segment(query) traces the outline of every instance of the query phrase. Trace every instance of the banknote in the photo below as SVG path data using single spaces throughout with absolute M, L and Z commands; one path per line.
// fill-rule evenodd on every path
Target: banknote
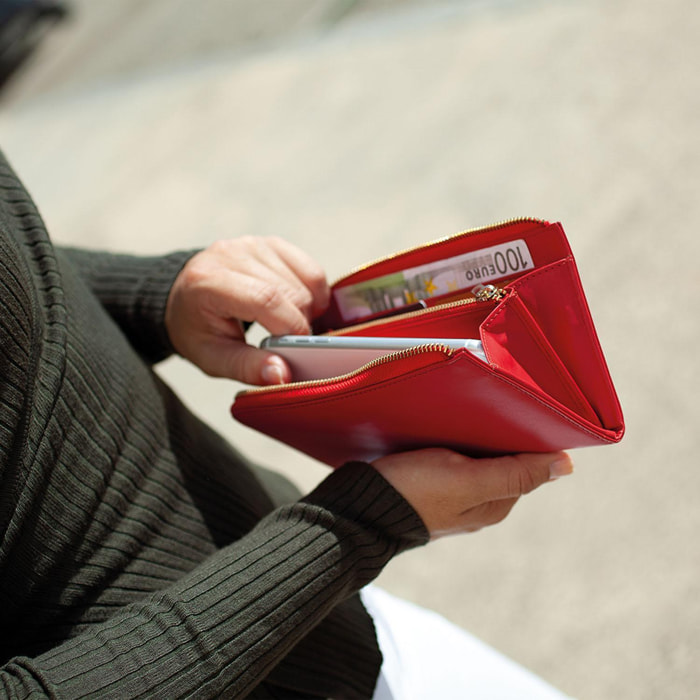
M 535 267 L 526 242 L 522 238 L 414 267 L 354 284 L 339 287 L 334 290 L 334 297 L 344 321 L 352 321 L 383 312 L 414 305 L 424 300 L 455 293 L 488 282 L 517 275 Z

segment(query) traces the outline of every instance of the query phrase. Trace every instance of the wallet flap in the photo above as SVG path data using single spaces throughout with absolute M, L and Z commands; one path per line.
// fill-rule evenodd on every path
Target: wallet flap
M 512 291 L 481 326 L 481 337 L 485 353 L 490 362 L 508 375 L 534 389 L 539 389 L 548 397 L 566 406 L 589 422 L 602 427 L 600 419 L 582 391 L 516 292 Z
M 602 425 L 615 430 L 621 429 L 623 425 L 622 412 L 597 335 L 573 257 L 569 256 L 565 259 L 529 273 L 509 285 L 532 317 L 554 351 L 599 418 Z

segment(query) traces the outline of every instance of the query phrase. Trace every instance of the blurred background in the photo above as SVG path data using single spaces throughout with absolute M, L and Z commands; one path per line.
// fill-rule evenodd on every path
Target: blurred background
M 525 498 L 505 523 L 480 534 L 442 541 L 391 562 L 380 581 L 387 589 L 446 615 L 578 699 L 697 698 L 700 676 L 699 420 L 700 150 L 696 133 L 700 116 L 700 4 L 692 0 L 221 0 L 72 0 L 1 21 L 0 145 L 35 197 L 56 242 L 144 253 L 203 246 L 218 238 L 247 234 L 281 234 L 316 256 L 333 279 L 366 261 L 464 229 L 526 214 L 564 222 L 626 417 L 629 432 L 620 446 L 575 451 L 576 474 Z M 251 457 L 285 472 L 305 490 L 325 476 L 326 468 L 233 422 L 228 410 L 238 385 L 207 378 L 175 357 L 159 368 L 189 405 Z

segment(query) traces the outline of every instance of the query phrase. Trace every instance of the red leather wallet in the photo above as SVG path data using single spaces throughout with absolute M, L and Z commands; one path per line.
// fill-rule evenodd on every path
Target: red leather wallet
M 454 350 L 438 345 L 423 345 L 389 355 L 341 377 L 247 390 L 237 394 L 231 412 L 237 420 L 336 468 L 348 460 L 371 460 L 388 453 L 427 447 L 448 447 L 475 457 L 520 452 L 539 452 L 620 442 L 624 432 L 623 416 L 596 333 L 571 250 L 561 224 L 532 219 L 521 219 L 465 232 L 387 257 L 353 272 L 334 284 L 331 306 L 314 324 L 314 332 L 341 335 L 481 339 L 488 364 L 465 349 Z M 343 301 L 348 290 L 403 271 L 438 267 L 443 261 L 460 261 L 460 286 L 475 284 L 471 290 L 429 297 L 425 308 L 386 315 L 382 311 L 349 320 Z

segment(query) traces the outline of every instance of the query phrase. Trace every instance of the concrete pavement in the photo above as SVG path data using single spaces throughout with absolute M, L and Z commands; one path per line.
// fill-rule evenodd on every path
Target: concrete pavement
M 314 254 L 332 278 L 367 260 L 462 229 L 524 214 L 564 221 L 628 421 L 628 434 L 621 446 L 576 452 L 577 474 L 525 498 L 504 524 L 478 535 L 443 541 L 400 557 L 382 574 L 381 583 L 395 592 L 438 610 L 579 699 L 695 698 L 700 680 L 700 593 L 698 429 L 700 384 L 698 298 L 700 150 L 697 129 L 700 6 L 690 0 L 624 0 L 374 3 L 151 2 L 82 0 L 71 24 L 56 32 L 0 103 L 0 143 L 39 203 L 56 241 L 145 252 L 203 245 L 217 237 L 247 233 L 283 235 Z M 176 359 L 161 368 L 192 408 L 260 462 L 276 465 L 305 488 L 322 478 L 325 468 L 230 421 L 227 410 L 236 386 L 206 378 Z

